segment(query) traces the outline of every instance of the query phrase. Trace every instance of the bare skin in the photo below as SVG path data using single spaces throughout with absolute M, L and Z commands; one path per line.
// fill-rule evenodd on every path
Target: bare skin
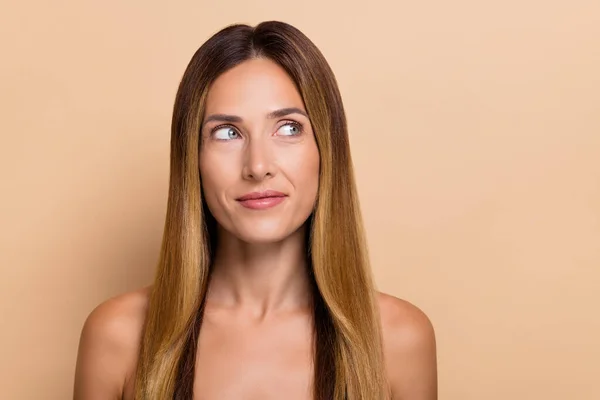
M 196 398 L 204 400 L 281 399 L 281 393 L 286 393 L 286 399 L 310 399 L 307 385 L 311 375 L 309 347 L 309 316 L 301 311 L 269 317 L 259 323 L 244 311 L 215 308 L 207 312 L 207 318 L 201 332 L 198 352 Z M 83 329 L 78 358 L 75 385 L 75 400 L 133 399 L 133 382 L 140 336 L 148 297 L 148 287 L 118 296 L 103 303 L 90 314 Z M 433 328 L 427 317 L 415 305 L 383 293 L 378 293 L 384 339 L 384 347 L 388 377 L 395 400 L 437 400 L 436 354 Z M 257 388 L 270 388 L 269 392 L 257 392 Z
M 207 204 L 219 225 L 219 247 L 215 255 L 213 273 L 206 299 L 206 310 L 199 338 L 194 389 L 196 400 L 259 400 L 280 399 L 283 392 L 286 399 L 310 399 L 312 321 L 304 243 L 304 223 L 312 211 L 318 189 L 319 155 L 314 135 L 301 98 L 293 83 L 283 70 L 271 61 L 259 59 L 245 62 L 220 76 L 211 87 L 207 100 L 200 158 L 200 168 Z M 75 400 L 132 399 L 134 374 L 149 290 L 145 288 L 107 300 L 89 315 L 82 332 L 75 379 Z M 437 400 L 436 354 L 434 334 L 430 321 L 417 307 L 381 292 L 378 297 L 383 331 L 386 367 L 394 398 L 405 400 Z M 247 192 L 276 190 L 285 194 L 283 202 L 271 208 L 259 210 L 245 208 L 237 199 Z

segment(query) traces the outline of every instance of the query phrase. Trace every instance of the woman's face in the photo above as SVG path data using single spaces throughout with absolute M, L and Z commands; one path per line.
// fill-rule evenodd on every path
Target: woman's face
M 200 171 L 205 200 L 210 211 L 221 227 L 239 239 L 249 243 L 266 243 L 282 240 L 299 229 L 306 221 L 313 209 L 318 191 L 320 159 L 315 137 L 301 97 L 289 76 L 278 64 L 266 59 L 253 59 L 244 62 L 218 77 L 208 92 L 201 134 L 200 159 Z

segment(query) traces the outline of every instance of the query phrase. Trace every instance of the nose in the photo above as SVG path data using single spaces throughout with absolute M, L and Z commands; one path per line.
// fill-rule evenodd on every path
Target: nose
M 272 177 L 275 173 L 275 167 L 266 138 L 254 138 L 249 141 L 245 149 L 243 171 L 242 171 L 244 179 L 259 181 Z

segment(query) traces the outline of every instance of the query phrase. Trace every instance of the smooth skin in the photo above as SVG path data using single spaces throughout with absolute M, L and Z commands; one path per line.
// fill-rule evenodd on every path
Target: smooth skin
M 206 201 L 219 226 L 220 245 L 214 259 L 214 269 L 206 300 L 206 310 L 199 339 L 194 390 L 196 400 L 266 400 L 273 399 L 304 400 L 311 399 L 312 360 L 311 345 L 312 326 L 308 279 L 304 251 L 304 224 L 313 209 L 318 189 L 319 155 L 314 134 L 302 100 L 293 82 L 281 67 L 267 59 L 255 59 L 243 63 L 221 75 L 210 88 L 201 135 L 200 169 Z M 75 378 L 74 400 L 132 399 L 137 356 L 148 298 L 149 287 L 108 300 L 97 307 L 86 320 L 81 336 Z M 382 322 L 386 368 L 394 400 L 437 400 L 436 346 L 433 328 L 427 316 L 414 305 L 380 292 L 378 296 Z M 270 189 L 286 194 L 283 202 L 270 209 L 254 210 L 242 206 L 236 199 L 247 193 Z

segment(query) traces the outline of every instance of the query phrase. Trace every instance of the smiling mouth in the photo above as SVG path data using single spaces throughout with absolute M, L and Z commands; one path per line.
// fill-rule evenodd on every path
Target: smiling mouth
M 261 210 L 268 209 L 274 207 L 284 201 L 287 196 L 286 194 L 276 191 L 269 190 L 262 192 L 255 192 L 249 193 L 236 199 L 240 204 L 246 208 L 257 210 Z

